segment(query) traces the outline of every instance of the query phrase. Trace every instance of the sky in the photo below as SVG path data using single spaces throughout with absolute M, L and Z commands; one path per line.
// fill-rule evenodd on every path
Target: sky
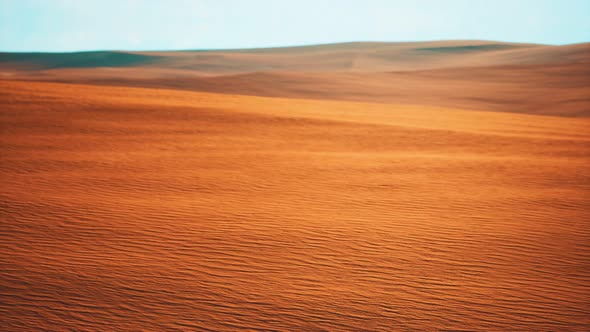
M 570 44 L 590 41 L 590 0 L 321 0 L 0 0 L 0 51 L 42 51 L 53 52 L 91 50 L 146 50 L 243 48 L 300 45 L 355 41 L 412 41 L 472 39 L 549 44 Z

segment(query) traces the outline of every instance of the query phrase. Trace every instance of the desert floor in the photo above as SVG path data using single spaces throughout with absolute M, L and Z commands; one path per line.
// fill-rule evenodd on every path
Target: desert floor
M 502 103 L 425 96 L 424 101 L 380 99 L 370 103 L 366 93 L 353 98 L 300 95 L 239 94 L 235 91 L 191 91 L 190 87 L 151 86 L 161 78 L 118 83 L 68 77 L 69 83 L 46 82 L 31 71 L 15 79 L 0 80 L 0 325 L 2 331 L 326 331 L 423 331 L 446 330 L 517 331 L 588 331 L 590 325 L 590 122 L 584 77 L 575 78 L 569 95 L 542 93 L 538 97 L 555 107 L 536 112 L 535 103 L 514 96 L 522 107 L 513 112 Z M 414 98 L 419 90 L 419 76 L 470 86 L 456 76 L 462 70 L 441 69 L 394 74 L 412 76 Z M 327 80 L 339 75 L 387 75 L 380 72 L 256 74 L 260 75 L 320 76 Z M 504 99 L 499 83 L 488 76 L 476 88 Z M 199 81 L 248 75 L 200 76 Z M 566 78 L 545 73 L 538 74 L 553 82 Z M 560 109 L 561 98 L 573 102 Z M 553 70 L 570 66 L 556 63 Z M 528 87 L 514 82 L 524 92 Z

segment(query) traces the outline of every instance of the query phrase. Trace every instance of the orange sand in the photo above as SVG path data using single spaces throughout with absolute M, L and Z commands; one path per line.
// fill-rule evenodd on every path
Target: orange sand
M 490 112 L 404 105 L 274 98 L 153 89 L 0 81 L 0 178 L 0 325 L 3 331 L 70 331 L 177 330 L 360 331 L 364 330 L 405 331 L 456 329 L 499 331 L 584 331 L 590 329 L 590 173 L 590 119 Z

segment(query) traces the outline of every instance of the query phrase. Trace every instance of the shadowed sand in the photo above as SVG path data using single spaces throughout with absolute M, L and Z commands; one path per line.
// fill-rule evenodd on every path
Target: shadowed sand
M 48 330 L 176 330 L 403 331 L 461 329 L 497 331 L 584 331 L 589 329 L 590 265 L 590 144 L 590 119 L 379 103 L 278 98 L 157 89 L 30 82 L 0 81 L 1 152 L 0 167 L 0 324 L 5 331 Z M 482 88 L 486 86 L 485 69 L 446 70 L 410 74 L 418 83 L 453 76 L 463 85 L 474 70 L 481 70 Z M 588 114 L 576 109 L 546 109 L 543 113 Z M 474 53 L 471 48 L 440 52 Z M 494 71 L 502 81 L 512 74 Z

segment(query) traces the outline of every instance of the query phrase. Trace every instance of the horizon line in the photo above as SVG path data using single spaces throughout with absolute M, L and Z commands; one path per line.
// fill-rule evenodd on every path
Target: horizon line
M 514 44 L 542 46 L 564 46 L 585 44 L 590 43 L 590 41 L 570 43 L 560 44 L 551 44 L 524 42 L 518 42 L 497 40 L 475 39 L 440 39 L 438 40 L 416 40 L 394 41 L 376 41 L 368 40 L 346 41 L 319 43 L 282 45 L 264 46 L 245 47 L 211 48 L 197 48 L 175 49 L 84 49 L 68 51 L 52 51 L 34 50 L 16 51 L 0 49 L 0 53 L 24 54 L 31 53 L 61 54 L 68 53 L 81 53 L 104 52 L 205 52 L 228 51 L 270 50 L 276 49 L 297 48 L 337 45 L 350 44 L 401 44 L 418 43 L 441 42 L 491 42 L 509 44 Z

